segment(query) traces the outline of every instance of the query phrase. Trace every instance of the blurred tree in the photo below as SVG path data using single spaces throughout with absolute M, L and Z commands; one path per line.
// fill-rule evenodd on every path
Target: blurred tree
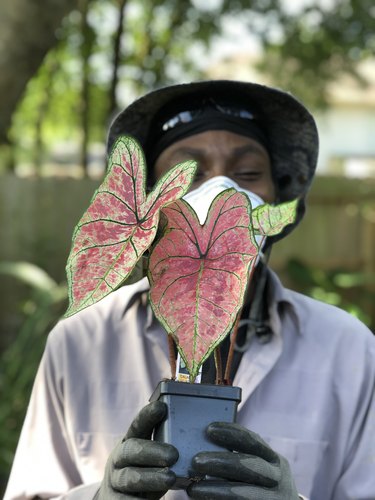
M 52 88 L 51 87 L 50 82 L 57 73 L 59 66 L 58 58 L 49 58 L 44 65 L 44 72 L 46 76 L 44 83 L 45 87 L 45 92 L 41 95 L 41 99 L 37 109 L 35 120 L 35 141 L 33 151 L 33 157 L 34 169 L 38 173 L 43 162 L 44 147 L 43 132 L 43 124 L 50 105 Z
M 46 92 L 46 81 L 48 77 L 47 64 L 42 65 L 37 75 L 31 81 L 17 111 L 14 115 L 10 137 L 18 147 L 18 156 L 26 160 L 29 151 L 37 146 L 39 153 L 35 152 L 34 157 L 40 157 L 41 144 L 51 144 L 57 137 L 60 141 L 71 139 L 73 134 L 81 136 L 80 165 L 87 171 L 89 141 L 98 140 L 102 142 L 110 119 L 119 110 L 118 95 L 119 85 L 128 87 L 127 96 L 136 95 L 154 86 L 175 81 L 187 73 L 191 76 L 202 75 L 195 67 L 193 59 L 186 51 L 186 38 L 192 38 L 195 33 L 199 33 L 199 42 L 208 45 L 211 35 L 220 29 L 211 12 L 199 14 L 190 2 L 173 0 L 138 1 L 108 0 L 101 2 L 81 0 L 80 10 L 72 13 L 65 21 L 60 29 L 60 44 L 49 53 L 45 61 L 59 59 L 55 72 L 48 82 L 48 92 Z M 43 123 L 37 120 L 43 115 Z M 112 58 L 107 57 L 112 52 Z M 38 121 L 39 127 L 34 127 Z
M 113 61 L 112 66 L 113 66 L 111 79 L 110 82 L 109 97 L 108 116 L 112 116 L 115 114 L 117 106 L 116 92 L 118 84 L 119 78 L 119 68 L 121 57 L 121 42 L 124 30 L 124 24 L 125 10 L 128 0 L 118 0 L 118 17 L 117 26 L 115 30 L 113 41 Z
M 73 135 L 81 137 L 81 164 L 85 166 L 88 161 L 88 144 L 93 141 L 102 142 L 110 120 L 118 110 L 144 91 L 165 84 L 202 77 L 205 70 L 202 60 L 214 45 L 229 19 L 246 28 L 263 46 L 265 55 L 259 66 L 279 86 L 290 90 L 311 106 L 326 104 L 329 86 L 340 74 L 348 73 L 360 78 L 357 68 L 358 62 L 374 54 L 375 38 L 373 27 L 375 11 L 371 0 L 335 0 L 326 7 L 319 1 L 292 5 L 282 0 L 253 0 L 250 5 L 246 0 L 120 0 L 82 0 L 79 4 L 81 11 L 72 11 L 59 28 L 59 48 L 51 51 L 36 76 L 32 79 L 13 119 L 13 127 L 8 138 L 18 146 L 19 152 L 30 150 L 30 144 L 51 143 L 57 139 L 71 140 Z M 22 42 L 25 55 L 37 43 L 42 30 L 34 31 L 33 45 Z M 52 57 L 60 58 L 54 71 L 49 77 L 45 66 Z M 6 138 L 7 119 L 0 121 L 0 140 Z M 241 52 L 245 51 L 240 38 L 236 41 Z M 48 96 L 45 95 L 45 84 L 48 76 Z M 40 2 L 33 2 L 36 11 Z M 38 134 L 34 129 L 39 122 Z
M 81 94 L 80 106 L 82 138 L 81 142 L 80 161 L 84 174 L 87 175 L 88 163 L 89 122 L 90 116 L 90 100 L 89 96 L 90 88 L 90 75 L 91 71 L 90 62 L 90 57 L 92 56 L 96 38 L 96 34 L 90 25 L 88 17 L 89 15 L 89 0 L 80 0 L 81 19 L 80 28 L 81 36 L 80 51 L 82 71 Z
M 39 67 L 45 55 L 56 42 L 56 30 L 62 19 L 76 4 L 73 0 L 60 1 L 54 0 L 43 1 L 37 0 L 30 2 L 26 0 L 3 0 L 0 4 L 0 95 L 7 97 L 1 101 L 0 126 L 0 144 L 8 141 L 6 133 L 10 124 L 12 115 L 17 103 L 24 91 L 26 84 Z
M 335 0 L 331 2 L 308 2 L 299 9 L 290 4 L 286 8 L 286 3 L 281 0 L 258 2 L 264 6 L 263 16 L 270 21 L 266 29 L 253 17 L 247 20 L 249 29 L 260 36 L 265 53 L 258 67 L 282 88 L 286 88 L 312 107 L 325 107 L 329 101 L 330 84 L 345 74 L 353 76 L 359 84 L 366 86 L 368 83 L 358 70 L 358 63 L 367 58 L 374 58 L 375 50 L 375 6 L 373 0 Z

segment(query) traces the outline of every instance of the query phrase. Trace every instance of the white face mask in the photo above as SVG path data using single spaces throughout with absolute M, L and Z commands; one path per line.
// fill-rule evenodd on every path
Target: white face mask
M 210 205 L 216 196 L 223 191 L 230 188 L 234 188 L 238 191 L 246 194 L 250 200 L 253 209 L 256 207 L 265 203 L 259 196 L 252 192 L 242 188 L 234 181 L 225 176 L 216 176 L 205 182 L 196 189 L 189 192 L 182 198 L 189 203 L 196 213 L 201 224 L 204 224 L 207 216 Z M 258 236 L 256 238 L 258 245 L 262 237 Z

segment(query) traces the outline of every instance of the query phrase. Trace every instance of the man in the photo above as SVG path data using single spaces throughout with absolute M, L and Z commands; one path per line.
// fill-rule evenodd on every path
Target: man
M 92 498 L 112 500 L 139 498 L 172 498 L 223 499 L 294 500 L 303 495 L 313 500 L 375 500 L 375 420 L 374 416 L 375 344 L 373 336 L 359 321 L 342 311 L 283 288 L 276 276 L 262 262 L 257 265 L 256 279 L 248 297 L 232 376 L 234 384 L 243 388 L 236 424 L 212 423 L 207 430 L 209 438 L 224 448 L 220 453 L 203 452 L 194 458 L 193 467 L 206 478 L 191 485 L 187 492 L 172 490 L 175 478 L 170 468 L 178 458 L 178 450 L 167 444 L 156 443 L 150 439 L 154 427 L 165 417 L 166 409 L 161 402 L 146 404 L 159 380 L 170 376 L 165 333 L 152 314 L 147 299 L 147 280 L 119 289 L 95 305 L 59 323 L 50 335 L 36 380 L 5 499 L 46 498 Z M 313 118 L 299 102 L 284 92 L 255 84 L 226 81 L 212 81 L 170 87 L 153 92 L 138 100 L 116 118 L 109 132 L 109 149 L 120 134 L 134 135 L 146 150 L 150 185 L 164 172 L 179 161 L 193 158 L 199 163 L 194 189 L 222 180 L 237 183 L 242 190 L 273 204 L 299 197 L 297 222 L 282 233 L 282 238 L 302 219 L 305 199 L 314 174 L 318 149 L 318 136 Z M 203 368 L 203 380 L 210 380 L 210 363 Z M 264 251 L 268 253 L 275 240 L 268 238 Z

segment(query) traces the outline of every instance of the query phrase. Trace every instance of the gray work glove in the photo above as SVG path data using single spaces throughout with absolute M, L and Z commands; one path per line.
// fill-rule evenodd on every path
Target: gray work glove
M 298 500 L 298 496 L 287 460 L 271 449 L 258 435 L 235 423 L 216 422 L 209 425 L 207 429 L 207 434 L 212 441 L 230 451 L 200 452 L 193 459 L 193 466 L 196 471 L 211 477 L 192 484 L 188 489 L 188 495 L 192 498 L 199 500 L 228 500 L 232 499 L 263 500 Z
M 171 445 L 151 441 L 152 432 L 156 425 L 161 422 L 167 413 L 167 406 L 159 401 L 154 401 L 143 408 L 134 419 L 122 441 L 112 451 L 107 461 L 104 478 L 99 490 L 95 496 L 95 500 L 126 500 L 143 498 L 153 500 L 160 499 L 175 482 L 175 474 L 167 468 L 177 461 L 179 455 L 175 447 Z

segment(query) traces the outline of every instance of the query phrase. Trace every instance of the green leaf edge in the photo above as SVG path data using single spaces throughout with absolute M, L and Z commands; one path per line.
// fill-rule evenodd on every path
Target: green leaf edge
M 234 320 L 228 327 L 224 333 L 212 344 L 206 354 L 202 359 L 200 363 L 193 364 L 192 369 L 188 370 L 189 374 L 189 379 L 192 383 L 198 374 L 200 368 L 216 348 L 230 333 L 238 317 L 238 315 L 241 311 L 249 281 L 248 280 L 243 289 L 239 302 L 241 304 Z M 250 222 L 249 228 L 250 238 L 259 250 L 258 244 L 257 246 L 253 233 L 252 216 L 251 218 L 252 209 L 251 202 L 246 194 L 233 188 L 228 188 L 217 195 L 211 203 L 206 220 L 207 221 L 212 206 L 215 200 L 222 196 L 229 191 L 238 192 L 242 197 L 246 198 L 246 204 Z M 156 313 L 155 306 L 151 298 L 151 294 L 149 292 L 149 301 L 152 309 L 159 322 L 160 322 L 168 335 L 172 336 L 178 351 L 187 368 L 189 364 L 183 352 L 179 345 L 178 340 L 170 330 L 168 324 Z M 199 224 L 199 218 L 191 205 L 187 201 L 180 199 L 179 201 L 184 203 L 192 214 L 196 218 Z M 151 287 L 152 285 L 152 280 L 149 269 L 147 274 Z M 248 267 L 250 269 L 252 261 L 251 261 Z
M 129 145 L 136 149 L 140 154 L 140 164 L 143 171 L 143 190 L 146 192 L 147 169 L 144 152 L 139 142 L 131 136 L 124 135 L 117 138 L 112 148 L 108 161 L 110 165 L 99 187 L 95 190 L 93 195 L 90 200 L 88 207 L 75 227 L 72 238 L 72 248 L 75 237 L 81 226 L 87 211 L 99 193 L 103 185 L 111 174 L 113 166 L 116 163 L 111 161 L 114 154 L 115 149 L 120 142 L 124 142 L 127 149 L 131 155 Z M 139 254 L 138 258 L 135 262 L 133 267 L 122 280 L 117 287 L 105 294 L 101 298 L 87 304 L 87 300 L 79 307 L 72 309 L 71 303 L 73 299 L 72 289 L 71 285 L 72 281 L 71 263 L 77 254 L 73 255 L 69 254 L 66 266 L 66 270 L 68 285 L 69 306 L 66 312 L 64 313 L 63 318 L 67 318 L 93 305 L 124 285 L 124 283 L 130 276 L 145 252 L 152 246 L 153 239 L 148 248 Z M 193 160 L 188 160 L 177 164 L 167 171 L 156 183 L 153 190 L 154 192 L 167 179 L 173 175 L 175 170 L 185 164 L 184 170 L 192 169 L 191 176 L 191 180 L 186 189 L 182 191 L 181 198 L 187 192 L 191 185 L 197 168 L 197 162 Z M 161 208 L 160 208 L 156 222 L 158 225 L 160 218 Z M 146 196 L 146 203 L 151 193 Z

